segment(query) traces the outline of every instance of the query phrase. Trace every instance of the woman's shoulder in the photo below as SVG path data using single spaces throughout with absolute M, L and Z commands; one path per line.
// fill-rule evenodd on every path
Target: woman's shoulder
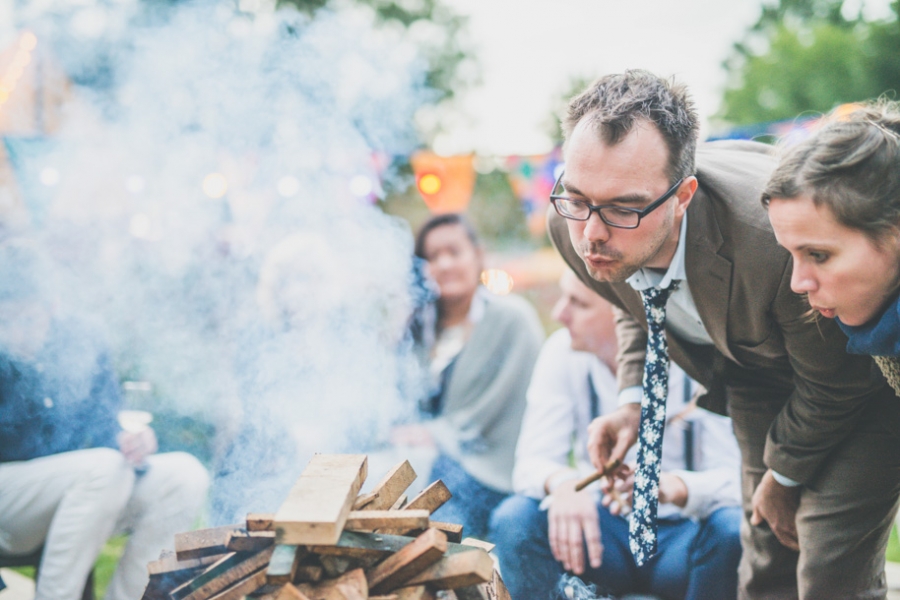
M 495 317 L 499 316 L 514 320 L 532 320 L 539 321 L 536 310 L 530 302 L 521 296 L 514 294 L 497 295 L 485 290 L 484 295 L 486 302 L 486 313 L 489 312 Z

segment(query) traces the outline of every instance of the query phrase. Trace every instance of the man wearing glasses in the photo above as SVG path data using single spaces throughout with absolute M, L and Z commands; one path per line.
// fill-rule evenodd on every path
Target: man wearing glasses
M 831 320 L 810 321 L 806 301 L 790 291 L 791 264 L 788 253 L 778 246 L 758 198 L 774 163 L 767 146 L 746 142 L 712 143 L 697 148 L 697 115 L 685 88 L 640 70 L 601 78 L 571 102 L 564 126 L 566 167 L 551 197 L 555 210 L 548 225 L 551 238 L 571 269 L 617 308 L 619 409 L 592 422 L 588 444 L 592 463 L 599 469 L 640 440 L 630 547 L 641 569 L 655 560 L 659 447 L 663 434 L 667 363 L 670 357 L 706 388 L 699 405 L 732 417 L 742 456 L 744 523 L 742 530 L 743 555 L 739 572 L 739 598 L 885 598 L 884 554 L 900 488 L 900 406 L 869 358 L 845 353 L 846 339 Z

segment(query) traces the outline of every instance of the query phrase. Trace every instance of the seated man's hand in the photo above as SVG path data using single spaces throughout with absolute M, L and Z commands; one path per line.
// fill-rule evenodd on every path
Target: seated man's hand
M 634 480 L 634 470 L 632 466 L 627 464 L 621 466 L 616 472 L 615 477 L 607 479 L 604 483 L 604 495 L 602 501 L 603 506 L 607 507 L 612 515 L 626 515 L 631 509 Z
M 669 503 L 682 508 L 686 506 L 688 498 L 688 489 L 684 481 L 678 476 L 672 473 L 664 472 L 660 474 L 659 489 L 659 504 L 665 504 Z
M 589 426 L 588 445 L 588 451 L 592 464 L 596 469 L 601 470 L 611 460 L 617 459 L 623 463 L 627 452 L 637 440 L 641 408 L 640 404 L 630 403 L 622 406 L 612 413 L 594 419 Z M 610 489 L 608 484 L 606 490 Z
M 131 466 L 137 466 L 142 465 L 146 458 L 158 450 L 157 438 L 153 429 L 149 427 L 144 428 L 133 432 L 125 431 L 119 432 L 117 440 L 119 445 L 119 449 Z
M 752 498 L 752 506 L 751 525 L 758 526 L 765 520 L 781 544 L 795 551 L 799 551 L 799 544 L 796 526 L 796 513 L 799 505 L 800 493 L 800 487 L 786 487 L 776 481 L 770 469 L 765 473 Z
M 565 569 L 578 575 L 582 575 L 585 570 L 583 544 L 586 544 L 590 566 L 598 569 L 602 561 L 602 547 L 599 520 L 593 495 L 589 490 L 573 491 L 577 481 L 571 480 L 560 484 L 553 492 L 553 501 L 548 511 L 549 539 L 551 550 L 556 560 L 562 563 Z

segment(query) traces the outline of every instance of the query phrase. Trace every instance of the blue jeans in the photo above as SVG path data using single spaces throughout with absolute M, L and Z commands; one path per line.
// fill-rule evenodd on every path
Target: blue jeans
M 688 519 L 666 519 L 659 521 L 659 553 L 641 568 L 636 567 L 628 546 L 628 519 L 611 515 L 606 508 L 598 505 L 603 549 L 602 566 L 598 569 L 587 568 L 581 577 L 585 582 L 597 584 L 599 592 L 617 596 L 630 593 L 652 594 L 668 600 L 733 600 L 737 594 L 737 569 L 741 554 L 739 534 L 742 513 L 739 507 L 721 508 L 701 522 Z M 490 523 L 490 538 L 497 546 L 494 552 L 499 559 L 501 574 L 514 600 L 549 600 L 558 598 L 557 586 L 564 573 L 562 565 L 553 557 L 549 544 L 547 511 L 539 511 L 537 500 L 517 495 L 507 499 L 495 510 Z
M 432 519 L 436 521 L 454 523 L 463 525 L 463 537 L 474 537 L 487 540 L 489 522 L 492 512 L 508 495 L 484 485 L 467 473 L 459 463 L 442 454 L 433 463 L 429 481 L 442 480 L 452 494 L 452 498 L 433 513 Z

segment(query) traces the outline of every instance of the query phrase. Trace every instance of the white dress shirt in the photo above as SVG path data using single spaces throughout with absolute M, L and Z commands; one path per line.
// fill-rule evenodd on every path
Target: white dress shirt
M 587 454 L 587 429 L 591 419 L 591 382 L 598 398 L 599 416 L 618 409 L 615 376 L 594 354 L 572 350 L 568 330 L 561 329 L 549 337 L 543 346 L 534 370 L 528 392 L 526 409 L 516 451 L 513 485 L 515 492 L 540 500 L 546 496 L 544 485 L 550 476 L 569 469 L 572 477 L 586 476 L 594 471 Z M 688 487 L 688 503 L 682 510 L 673 505 L 660 505 L 659 517 L 681 516 L 703 518 L 721 506 L 736 506 L 740 504 L 739 451 L 732 432 L 730 419 L 697 408 L 684 415 L 684 421 L 692 423 L 694 471 L 686 471 L 684 429 L 682 420 L 676 420 L 667 425 L 663 446 L 662 470 L 676 473 Z M 685 410 L 685 374 L 674 364 L 670 372 L 670 393 L 667 403 L 667 414 L 670 419 Z M 625 461 L 634 464 L 637 449 L 632 447 Z M 574 467 L 570 463 L 570 454 L 574 459 Z
M 701 320 L 689 288 L 685 265 L 685 251 L 688 213 L 685 213 L 681 223 L 679 241 L 673 258 L 665 274 L 651 269 L 642 268 L 626 280 L 633 289 L 640 291 L 652 287 L 668 287 L 672 281 L 681 281 L 679 287 L 669 295 L 666 306 L 666 325 L 677 337 L 695 344 L 711 345 L 713 343 Z M 619 394 L 619 404 L 641 403 L 642 388 L 638 385 L 621 390 Z M 800 485 L 796 481 L 773 471 L 773 475 L 780 484 L 790 487 Z

